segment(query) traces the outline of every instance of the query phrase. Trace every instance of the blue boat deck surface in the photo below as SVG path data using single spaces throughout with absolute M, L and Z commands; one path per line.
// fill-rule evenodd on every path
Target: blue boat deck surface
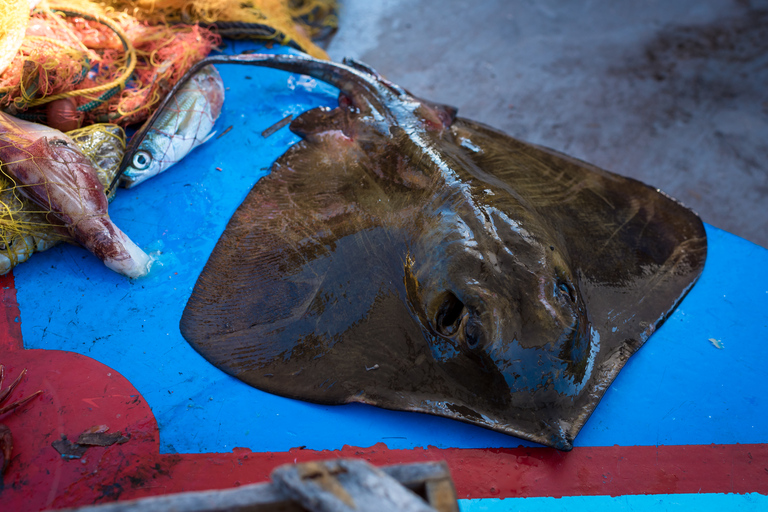
M 285 127 L 266 139 L 260 133 L 289 114 L 297 115 L 315 106 L 336 106 L 337 90 L 309 78 L 261 68 L 226 65 L 218 68 L 229 90 L 216 129 L 220 133 L 168 171 L 131 190 L 120 190 L 109 211 L 116 224 L 156 259 L 149 277 L 130 281 L 108 270 L 80 247 L 60 246 L 35 256 L 14 270 L 24 348 L 72 352 L 94 359 L 125 377 L 148 403 L 159 425 L 159 450 L 165 454 L 225 453 L 244 447 L 255 453 L 285 452 L 298 447 L 319 451 L 384 444 L 388 450 L 451 449 L 512 449 L 537 445 L 467 424 L 427 415 L 388 411 L 364 405 L 322 406 L 262 393 L 221 372 L 196 353 L 180 335 L 178 323 L 195 281 L 230 217 L 257 180 L 267 174 L 269 166 L 298 138 Z M 702 450 L 712 445 L 756 445 L 762 448 L 746 476 L 758 483 L 739 493 L 703 488 L 700 494 L 649 494 L 641 492 L 620 496 L 511 497 L 515 493 L 507 489 L 500 497 L 470 496 L 461 503 L 462 511 L 537 510 L 768 510 L 768 456 L 768 394 L 764 393 L 768 352 L 768 250 L 708 225 L 709 254 L 702 278 L 667 321 L 629 361 L 575 441 L 574 455 L 581 449 L 684 446 Z M 231 42 L 230 51 L 238 52 L 253 45 Z

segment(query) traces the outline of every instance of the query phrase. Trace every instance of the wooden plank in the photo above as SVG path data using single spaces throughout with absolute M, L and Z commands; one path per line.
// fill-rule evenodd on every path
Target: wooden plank
M 456 493 L 447 466 L 444 462 L 431 462 L 396 465 L 377 468 L 363 461 L 342 459 L 281 466 L 272 473 L 273 483 L 252 484 L 233 489 L 180 493 L 108 504 L 67 509 L 61 512 L 163 512 L 171 510 L 177 512 L 218 512 L 222 511 L 243 512 L 286 512 L 364 510 L 398 510 L 420 512 L 458 512 Z M 350 502 L 347 497 L 363 508 L 328 508 Z M 314 501 L 312 497 L 322 492 L 328 495 Z
M 435 510 L 416 494 L 400 485 L 396 480 L 362 460 L 347 459 L 280 466 L 272 474 L 273 481 L 287 495 L 292 496 L 308 510 L 315 512 L 353 512 L 357 510 L 364 510 L 372 512 L 388 512 L 394 510 L 406 512 L 434 512 Z

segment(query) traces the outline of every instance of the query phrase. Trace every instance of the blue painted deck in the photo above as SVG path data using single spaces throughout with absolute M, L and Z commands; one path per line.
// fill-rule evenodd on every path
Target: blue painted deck
M 108 270 L 94 257 L 78 247 L 61 246 L 37 255 L 15 270 L 25 347 L 76 351 L 110 366 L 129 379 L 149 403 L 160 425 L 162 452 L 169 453 L 229 452 L 233 447 L 246 447 L 256 452 L 283 451 L 301 445 L 317 450 L 384 443 L 391 449 L 434 446 L 440 448 L 512 447 L 533 444 L 474 426 L 426 415 L 387 411 L 364 405 L 324 406 L 290 400 L 258 391 L 219 371 L 191 349 L 179 333 L 178 321 L 196 280 L 227 221 L 253 185 L 297 138 L 285 127 L 265 140 L 260 133 L 284 117 L 318 106 L 335 106 L 337 90 L 313 80 L 262 68 L 227 65 L 218 68 L 229 90 L 216 130 L 220 133 L 233 126 L 222 138 L 215 137 L 165 173 L 131 190 L 120 190 L 109 211 L 116 224 L 157 260 L 149 276 L 132 282 Z M 764 392 L 768 354 L 768 251 L 708 225 L 709 255 L 702 278 L 670 318 L 626 365 L 576 440 L 575 446 L 611 446 L 768 443 L 768 395 Z M 768 509 L 765 495 L 648 496 L 477 500 L 462 502 L 463 511 L 610 509 L 615 510 L 710 510 L 739 507 L 743 510 Z M 237 43 L 235 51 L 245 49 L 244 43 Z

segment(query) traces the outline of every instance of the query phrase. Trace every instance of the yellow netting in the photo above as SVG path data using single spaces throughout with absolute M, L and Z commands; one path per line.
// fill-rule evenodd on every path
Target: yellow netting
M 0 0 L 0 73 L 2 73 L 10 63 L 19 48 L 24 37 L 24 29 L 27 23 L 29 12 L 28 5 L 25 1 L 15 0 Z
M 65 131 L 84 122 L 87 128 L 69 133 L 97 168 L 100 182 L 105 185 L 111 182 L 125 148 L 125 135 L 119 126 L 104 127 L 93 123 L 108 121 L 125 125 L 143 121 L 187 70 L 221 42 L 216 30 L 229 36 L 271 39 L 282 44 L 294 43 L 316 57 L 327 58 L 324 52 L 311 42 L 310 38 L 327 36 L 337 27 L 335 0 L 40 0 L 30 17 L 27 0 L 0 0 L 0 108 L 7 113 L 35 121 L 45 121 Z M 50 211 L 21 195 L 13 176 L 2 171 L 0 175 L 0 275 L 31 255 L 70 237 L 53 219 Z M 13 147 L 15 134 L 6 132 L 5 139 Z M 54 124 L 54 116 L 67 123 Z
M 120 18 L 128 36 L 136 48 L 138 63 L 129 87 L 122 91 L 118 100 L 93 110 L 94 119 L 101 121 L 113 121 L 125 125 L 145 120 L 152 113 L 159 102 L 193 64 L 207 56 L 211 49 L 220 44 L 220 38 L 211 31 L 196 25 L 160 25 L 150 26 L 125 15 Z
M 109 5 L 117 11 L 125 12 L 139 19 L 151 22 L 220 24 L 224 27 L 231 23 L 243 24 L 238 30 L 236 26 L 226 32 L 228 36 L 248 37 L 274 39 L 282 45 L 294 40 L 306 52 L 318 58 L 328 59 L 324 51 L 312 43 L 311 38 L 317 35 L 325 28 L 335 29 L 338 21 L 335 15 L 337 0 L 138 0 L 99 0 L 105 5 Z M 278 31 L 273 35 L 267 35 L 248 28 L 247 24 L 268 26 Z
M 335 0 L 295 0 L 288 2 L 292 17 L 299 22 L 312 40 L 320 39 L 324 39 L 333 34 L 338 28 L 338 2 Z
M 71 240 L 65 231 L 48 220 L 49 211 L 44 210 L 38 205 L 19 194 L 18 187 L 14 180 L 3 172 L 0 172 L 0 275 L 5 274 L 19 263 L 25 261 L 35 252 L 41 252 L 61 242 Z M 106 189 L 116 174 L 125 149 L 125 134 L 121 127 L 113 124 L 96 124 L 67 133 L 94 165 L 99 181 Z
M 94 166 L 99 180 L 106 190 L 116 175 L 126 147 L 126 136 L 124 131 L 119 125 L 104 123 L 106 124 L 95 124 L 67 132 L 68 136 L 76 143 L 84 154 L 90 159 Z M 112 200 L 114 196 L 114 189 L 108 199 Z
M 27 260 L 32 253 L 41 251 L 53 246 L 64 238 L 46 219 L 45 214 L 39 211 L 38 207 L 19 195 L 14 182 L 4 175 L 0 173 L 0 275 L 5 274 L 17 264 Z
M 68 25 L 50 11 L 45 10 L 36 13 L 29 21 L 25 37 L 18 52 L 0 77 L 0 94 L 3 94 L 1 105 L 11 107 L 14 112 L 27 109 L 36 100 L 55 96 L 63 92 L 70 91 L 83 80 L 90 67 L 90 62 L 98 59 L 98 55 L 84 46 Z
M 308 52 L 318 57 L 327 58 L 323 51 L 311 43 L 309 38 L 327 36 L 337 25 L 335 0 L 68 0 L 44 0 L 39 2 L 29 21 L 21 46 L 0 77 L 0 107 L 13 115 L 64 98 L 71 98 L 78 113 L 68 112 L 67 117 L 88 124 L 95 122 L 115 122 L 126 125 L 143 121 L 172 86 L 195 62 L 205 57 L 221 41 L 214 32 L 192 23 L 212 23 L 211 27 L 229 36 L 271 38 L 285 44 L 295 41 Z M 4 18 L 0 9 L 0 32 L 16 19 Z
M 58 99 L 72 99 L 81 119 L 85 124 L 96 122 L 117 122 L 123 125 L 144 121 L 164 95 L 193 64 L 206 56 L 220 42 L 220 38 L 210 30 L 194 25 L 150 25 L 124 13 L 117 13 L 89 0 L 69 0 L 66 4 L 40 3 L 30 19 L 22 46 L 6 70 L 0 76 L 0 107 L 15 115 L 37 106 L 49 104 Z

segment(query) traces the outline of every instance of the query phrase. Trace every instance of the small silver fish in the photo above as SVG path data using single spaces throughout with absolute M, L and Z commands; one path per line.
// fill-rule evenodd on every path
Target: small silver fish
M 221 111 L 224 98 L 224 87 L 223 82 L 217 70 L 209 65 L 197 72 L 173 94 L 157 114 L 146 122 L 151 123 L 121 177 L 122 187 L 130 188 L 164 171 L 179 161 L 196 147 L 210 139 L 216 133 L 210 133 Z

